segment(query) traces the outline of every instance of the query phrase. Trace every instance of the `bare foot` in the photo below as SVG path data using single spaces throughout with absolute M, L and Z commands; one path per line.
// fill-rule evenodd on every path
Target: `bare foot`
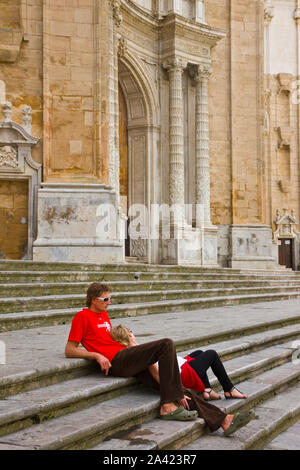
M 206 388 L 204 392 L 203 393 L 203 398 L 207 401 L 212 400 L 216 400 L 221 399 L 221 396 L 214 391 L 213 389 L 209 388 L 207 390 Z
M 179 407 L 174 404 L 176 403 L 165 403 L 167 404 L 163 404 L 160 409 L 160 413 L 161 415 L 165 415 L 173 412 Z
M 230 426 L 234 417 L 234 415 L 227 415 L 223 422 L 221 423 L 221 427 L 222 427 L 224 431 L 228 429 Z
M 225 397 L 231 398 L 244 399 L 248 398 L 248 395 L 240 392 L 234 386 L 230 392 L 226 392 L 224 393 Z

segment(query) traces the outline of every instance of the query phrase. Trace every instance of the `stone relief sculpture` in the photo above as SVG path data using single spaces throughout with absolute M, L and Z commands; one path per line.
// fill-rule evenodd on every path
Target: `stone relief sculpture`
M 0 147 L 0 167 L 6 167 L 17 168 L 18 166 L 17 152 L 15 148 L 11 146 L 7 145 Z
M 291 215 L 288 214 L 288 209 L 283 207 L 283 213 L 282 216 L 279 209 L 276 210 L 276 219 L 275 221 L 276 229 L 274 233 L 274 238 L 297 238 L 298 234 L 296 227 L 298 223 L 295 217 L 295 210 L 291 210 Z
M 31 133 L 32 112 L 32 108 L 31 107 L 26 105 L 27 106 L 23 106 L 22 111 L 22 120 L 23 126 L 27 131 L 27 132 Z
M 12 106 L 11 102 L 7 101 L 6 101 L 2 103 L 1 104 L 2 113 L 4 117 L 4 122 L 10 122 L 11 120 L 12 110 Z
M 265 0 L 264 11 L 264 16 L 265 24 L 270 24 L 274 16 L 274 7 L 272 4 L 272 0 Z

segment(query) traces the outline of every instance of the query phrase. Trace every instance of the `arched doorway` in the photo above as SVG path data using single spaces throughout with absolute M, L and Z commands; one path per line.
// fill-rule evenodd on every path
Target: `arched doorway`
M 120 201 L 123 212 L 128 217 L 128 120 L 127 107 L 124 95 L 121 87 L 119 84 L 119 143 L 120 165 L 119 180 L 120 178 Z M 130 243 L 128 235 L 128 228 L 127 231 L 127 236 L 125 242 L 125 256 L 128 257 L 130 256 Z
M 152 200 L 153 175 L 151 171 L 149 162 L 156 160 L 157 152 L 157 130 L 151 123 L 150 100 L 151 86 L 145 83 L 144 70 L 135 68 L 127 57 L 119 61 L 119 138 L 120 160 L 120 198 L 123 209 L 126 205 L 127 210 L 128 222 L 131 228 L 134 227 L 140 235 L 134 237 L 129 234 L 125 248 L 125 255 L 143 262 L 153 262 L 153 255 L 151 258 L 150 226 L 150 218 L 147 213 Z M 138 64 L 133 64 L 138 67 Z

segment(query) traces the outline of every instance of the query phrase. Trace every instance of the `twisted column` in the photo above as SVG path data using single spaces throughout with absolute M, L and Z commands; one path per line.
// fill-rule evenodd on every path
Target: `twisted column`
M 210 168 L 209 145 L 209 124 L 208 101 L 208 78 L 211 72 L 211 68 L 208 66 L 204 66 L 200 65 L 194 77 L 196 84 L 196 120 L 195 124 L 196 132 L 196 200 L 197 208 L 201 209 L 197 211 L 196 222 L 197 228 L 204 224 L 205 225 L 211 225 L 210 208 Z
M 163 67 L 168 71 L 169 77 L 169 163 L 169 200 L 170 206 L 175 205 L 182 211 L 178 218 L 183 219 L 184 200 L 184 126 L 183 115 L 184 111 L 183 104 L 182 79 L 183 71 L 187 64 L 178 58 L 164 62 Z

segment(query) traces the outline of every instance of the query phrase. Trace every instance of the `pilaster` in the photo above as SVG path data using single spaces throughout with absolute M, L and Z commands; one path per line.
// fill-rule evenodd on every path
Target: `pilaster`
M 169 77 L 169 138 L 170 142 L 169 147 L 169 200 L 170 206 L 177 205 L 183 210 L 184 204 L 184 150 L 183 106 L 182 81 L 182 75 L 187 63 L 178 58 L 174 58 L 164 62 L 163 67 L 168 71 Z M 182 221 L 183 211 L 180 217 Z
M 195 121 L 196 135 L 196 204 L 202 208 L 203 208 L 203 215 L 197 211 L 196 218 L 196 226 L 200 227 L 203 225 L 211 225 L 210 206 L 210 166 L 209 143 L 209 123 L 208 100 L 208 79 L 212 71 L 209 65 L 199 65 L 194 77 L 196 84 L 196 117 Z

